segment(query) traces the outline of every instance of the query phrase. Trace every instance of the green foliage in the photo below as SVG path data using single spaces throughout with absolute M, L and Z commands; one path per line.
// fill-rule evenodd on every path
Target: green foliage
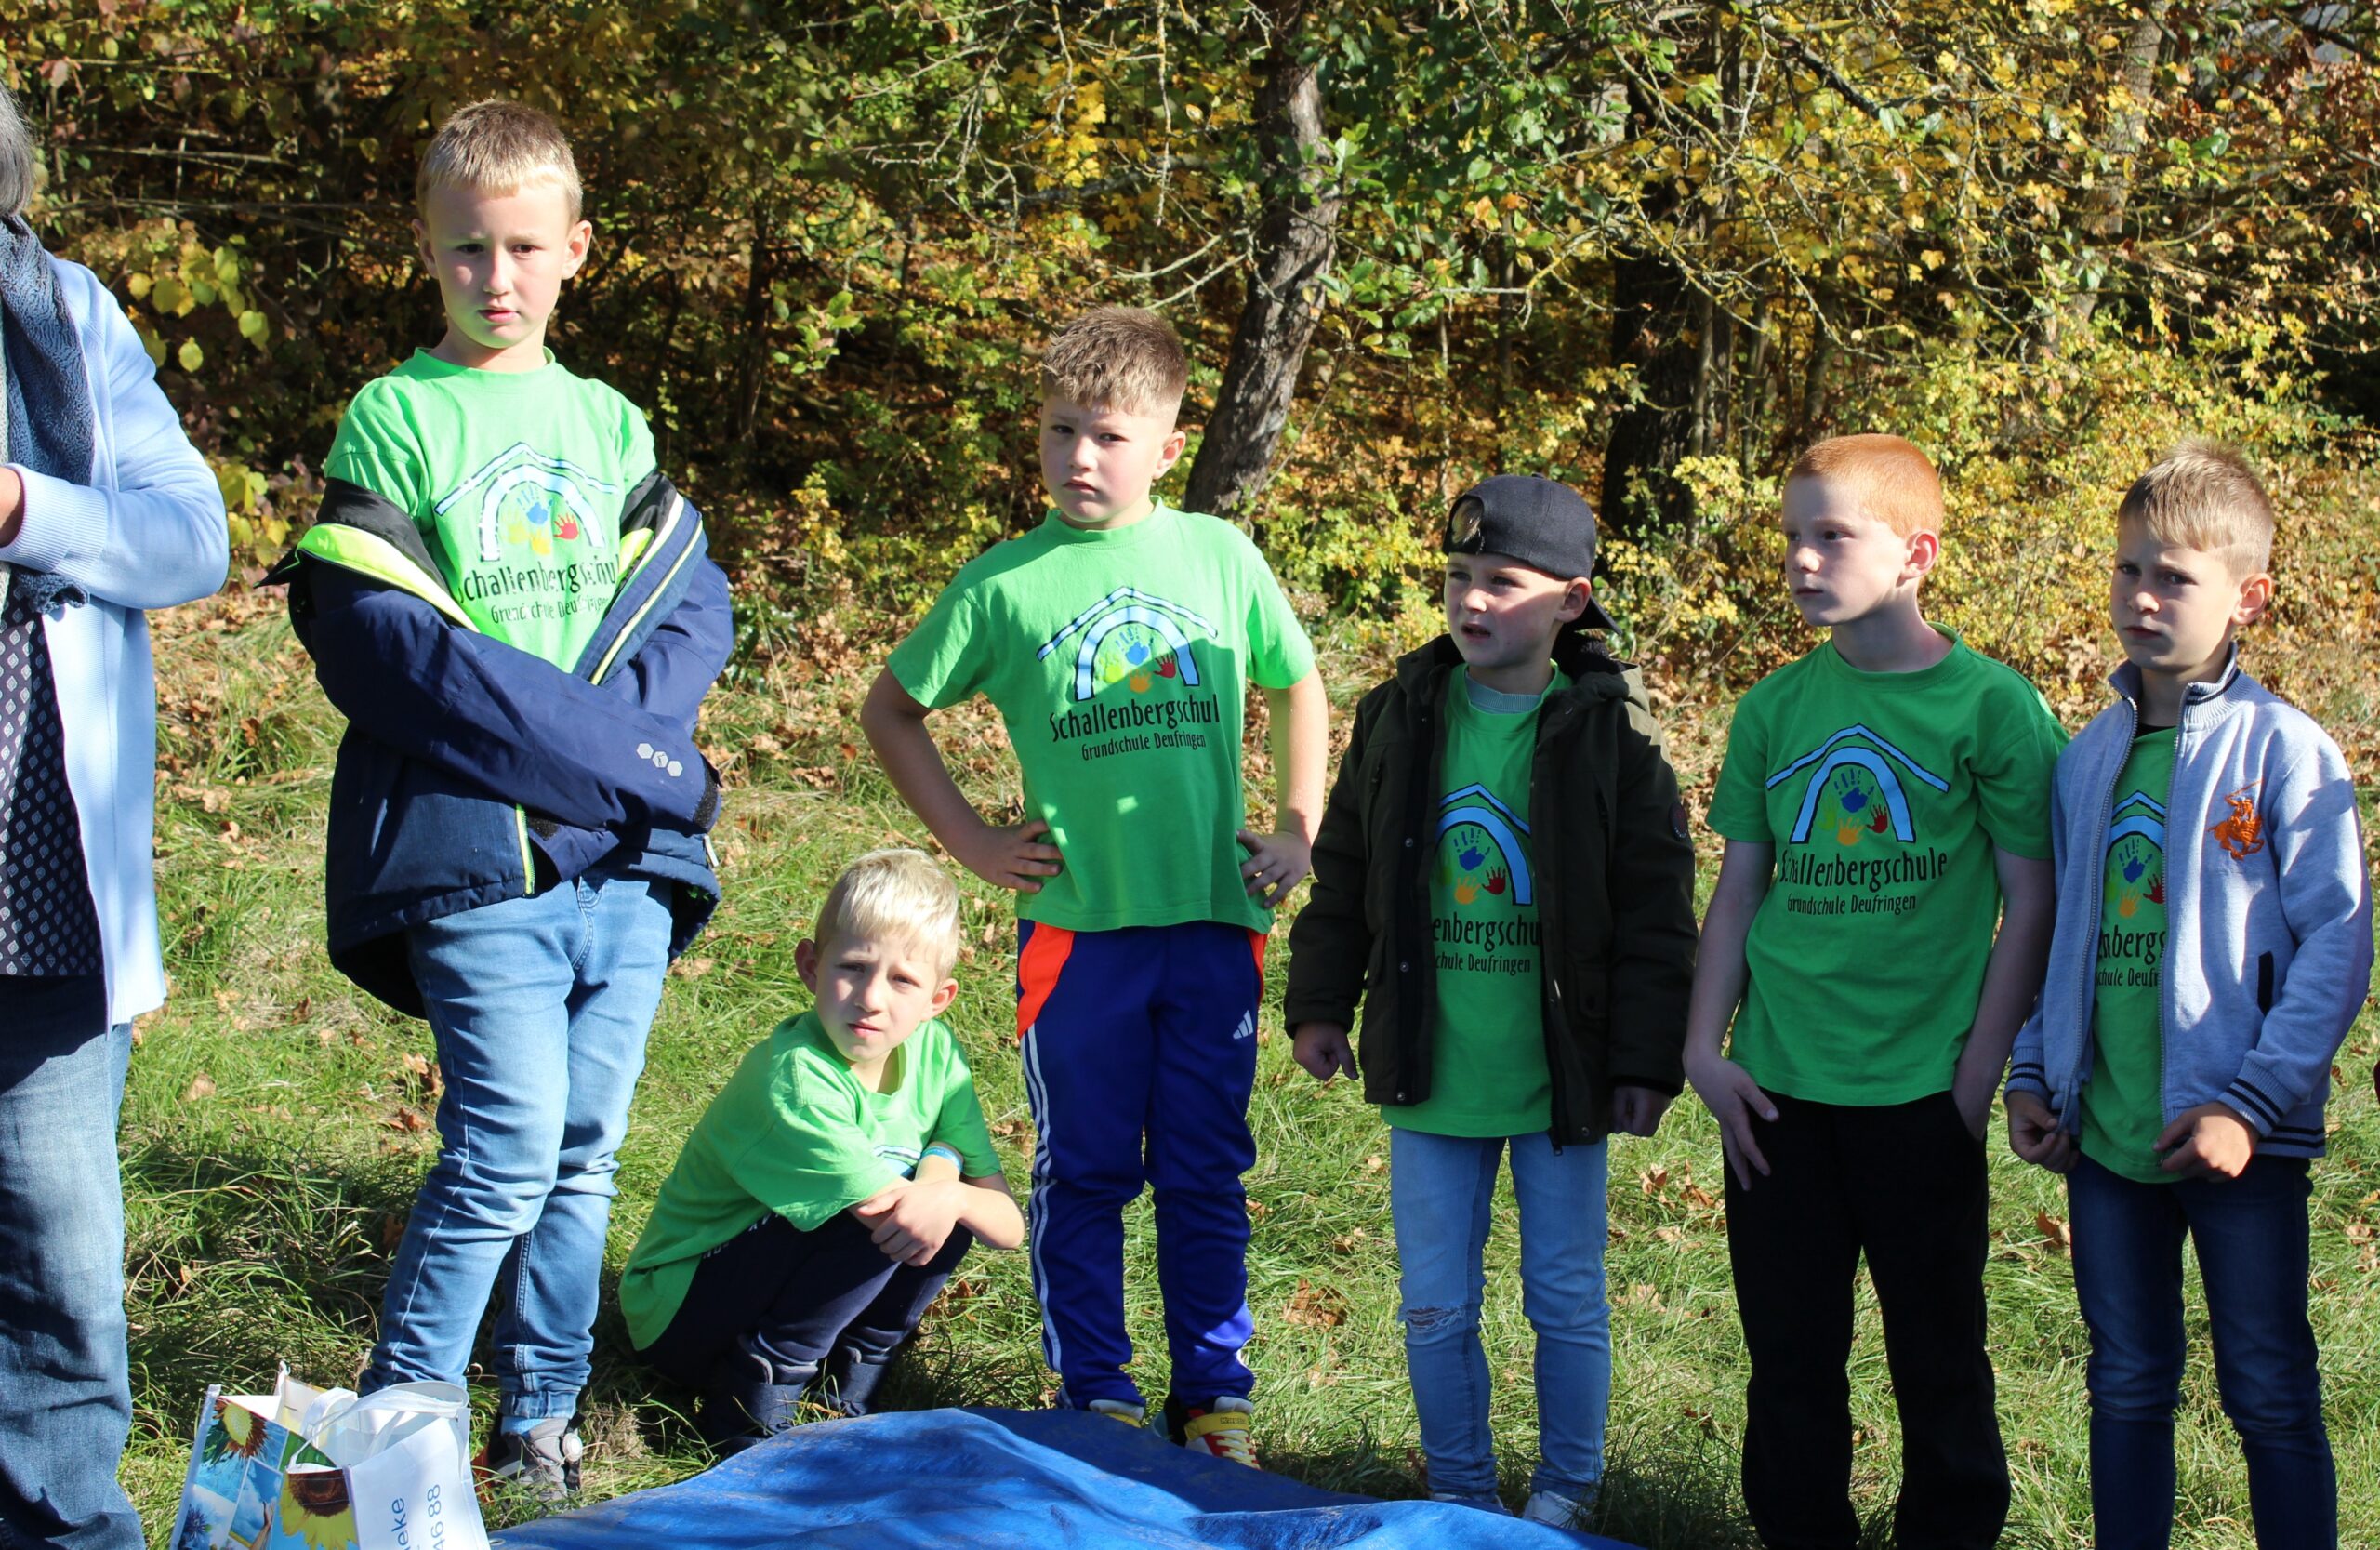
M 316 467 L 347 395 L 435 334 L 438 309 L 411 253 L 411 169 L 432 127 L 463 101 L 507 93 L 555 111 L 576 139 L 598 245 L 557 320 L 556 349 L 651 410 L 665 466 L 722 519 L 760 649 L 793 638 L 784 621 L 839 598 L 905 617 L 959 560 L 1039 514 L 1029 445 L 1033 349 L 1054 323 L 1094 300 L 1142 299 L 1172 314 L 1199 361 L 1189 418 L 1221 377 L 1265 176 L 1252 132 L 1260 61 L 1280 30 L 1321 69 L 1329 165 L 1347 195 L 1327 308 L 1274 486 L 1253 521 L 1302 590 L 1378 620 L 1408 613 L 1437 505 L 1475 472 L 1534 468 L 1597 488 L 1613 417 L 1633 406 L 1689 417 L 1687 451 L 1737 463 L 1749 490 L 1816 433 L 1902 413 L 1964 470 L 2007 423 L 2061 422 L 2051 383 L 2090 402 L 2133 390 L 2074 375 L 2197 377 L 2186 410 L 2210 425 L 2308 392 L 2319 363 L 2359 395 L 2374 282 L 2370 228 L 2380 94 L 2368 62 L 2380 20 L 2290 6 L 2043 0 L 2018 7 L 1844 0 L 1683 7 L 1635 0 L 1359 8 L 1240 0 L 724 5 L 675 0 L 488 9 L 444 0 L 0 0 L 9 74 L 44 139 L 48 183 L 33 215 L 60 251 L 93 264 L 124 298 L 223 478 L 243 556 L 264 560 L 306 519 Z M 1691 404 L 1667 403 L 1611 312 L 1622 268 L 1648 263 L 1671 277 L 1669 338 L 1697 358 Z M 2033 490 L 2120 482 L 2142 449 L 2109 435 L 2102 465 L 2003 436 L 1990 461 Z M 1749 590 L 1718 598 L 1697 549 L 1676 554 L 1677 629 L 1718 638 L 1765 606 Z M 1940 361 L 1977 396 L 1962 417 L 1907 390 Z M 1725 528 L 1732 487 L 1714 463 L 1696 475 Z

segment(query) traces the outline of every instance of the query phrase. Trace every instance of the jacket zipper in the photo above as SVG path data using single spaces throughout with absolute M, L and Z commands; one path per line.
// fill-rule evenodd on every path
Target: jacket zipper
M 2121 761 L 2100 793 L 2099 815 L 2092 832 L 2091 847 L 2087 852 L 2097 883 L 2088 891 L 2090 925 L 2086 938 L 2093 955 L 2093 973 L 2082 979 L 2078 996 L 2077 1055 L 2065 1076 L 2064 1088 L 2066 1102 L 2060 1119 L 2061 1126 L 2079 1137 L 2082 1123 L 2080 1085 L 2082 1066 L 2096 1056 L 2095 1001 L 2097 946 L 2103 922 L 2101 909 L 2106 863 L 2106 839 L 2113 810 L 2115 788 L 2121 783 L 2122 767 Z M 2127 696 L 2123 701 L 2133 722 L 2122 745 L 2127 754 L 2138 727 L 2138 706 Z

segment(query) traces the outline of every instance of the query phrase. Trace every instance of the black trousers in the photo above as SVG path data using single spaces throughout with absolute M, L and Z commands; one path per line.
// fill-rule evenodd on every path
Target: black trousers
M 1860 1527 L 1848 1495 L 1853 1447 L 1846 1365 L 1853 1341 L 1855 1278 L 1863 1252 L 1878 1295 L 1902 1439 L 1904 1477 L 1895 1514 L 1896 1542 L 1906 1550 L 1986 1550 L 1996 1542 L 2007 1512 L 2010 1489 L 1987 1346 L 1982 1274 L 1987 1247 L 1987 1180 L 1983 1153 L 1947 1092 L 1911 1103 L 1873 1107 L 1837 1106 L 1772 1094 L 1779 1119 L 1753 1123 L 1771 1172 L 1744 1189 L 1729 1172 L 1726 1195 L 1734 1283 L 1751 1365 L 1742 1476 L 1747 1510 L 1769 1550 L 1854 1550 Z
M 874 1371 L 906 1340 L 973 1241 L 966 1228 L 956 1227 L 937 1256 L 924 1267 L 895 1263 L 872 1243 L 867 1229 L 843 1212 L 807 1233 L 774 1213 L 702 1258 L 681 1306 L 663 1333 L 639 1354 L 649 1365 L 689 1387 L 707 1388 L 724 1358 L 766 1360 L 778 1384 L 800 1386 L 826 1368 L 851 1398 L 874 1390 Z

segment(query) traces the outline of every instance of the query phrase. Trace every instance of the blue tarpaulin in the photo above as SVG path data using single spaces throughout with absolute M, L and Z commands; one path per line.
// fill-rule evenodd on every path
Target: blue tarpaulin
M 1354 1545 L 1368 1550 L 1629 1550 L 1618 1542 L 1422 1501 L 1390 1502 L 1329 1492 L 1170 1446 L 1158 1435 L 1080 1411 L 978 1409 L 897 1413 L 800 1426 L 686 1481 L 530 1523 L 498 1536 L 503 1550 L 622 1550 L 666 1545 L 677 1550 L 776 1550 L 783 1545 L 864 1550 L 965 1546 L 970 1550 L 1089 1550 L 1116 1545 L 1157 1549 L 1309 1550 Z

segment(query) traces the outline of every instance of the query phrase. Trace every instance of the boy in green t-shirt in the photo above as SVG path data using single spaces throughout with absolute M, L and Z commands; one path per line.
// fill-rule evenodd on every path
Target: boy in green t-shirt
M 959 900 L 951 880 L 919 851 L 894 848 L 864 854 L 835 881 L 820 910 L 814 937 L 797 946 L 797 971 L 816 1000 L 813 1011 L 785 1021 L 749 1053 L 690 1133 L 621 1278 L 621 1307 L 641 1357 L 704 1395 L 695 1426 L 713 1444 L 736 1445 L 784 1429 L 805 1385 L 823 1379 L 831 1407 L 849 1416 L 867 1413 L 881 1374 L 973 1240 L 1010 1250 L 1024 1240 L 1024 1224 L 993 1151 L 968 1066 L 953 1035 L 937 1018 L 956 993 Z
M 1508 1149 L 1520 1212 L 1523 1305 L 1534 1331 L 1540 1452 L 1524 1517 L 1571 1527 L 1600 1487 L 1612 1368 L 1604 1265 L 1607 1133 L 1649 1135 L 1681 1084 L 1680 1054 L 1694 952 L 1693 858 L 1677 788 L 1639 675 L 1592 642 L 1583 627 L 1610 627 L 1590 587 L 1595 536 L 1593 510 L 1566 484 L 1511 474 L 1487 480 L 1455 501 L 1446 539 L 1446 635 L 1399 660 L 1395 676 L 1364 696 L 1315 848 L 1315 893 L 1294 925 L 1286 1009 L 1301 1064 L 1321 1080 L 1356 1068 L 1347 1034 L 1361 997 L 1365 1090 L 1392 1128 L 1391 1186 L 1408 1366 L 1433 1497 L 1500 1513 L 1486 1358 L 1479 1338 L 1483 1255 L 1499 1164 Z
M 2047 788 L 2063 733 L 2032 685 L 1922 617 L 1918 590 L 1940 553 L 1941 494 L 1932 465 L 1900 437 L 1863 435 L 1821 442 L 1796 463 L 1783 488 L 1784 579 L 1805 618 L 1831 638 L 1753 686 L 1738 704 L 1708 821 L 1727 841 L 1700 937 L 1685 1069 L 1723 1130 L 1731 1265 L 1751 1366 L 1742 1467 L 1746 1508 L 1769 1545 L 1854 1547 L 1861 1529 L 1849 1497 L 1852 1439 L 1845 1366 L 1853 1335 L 1854 1277 L 1863 1253 L 1877 1292 L 1904 1440 L 1897 1532 L 1902 1545 L 1989 1547 L 2004 1522 L 2009 1489 L 1984 1331 L 1987 1180 L 1980 1138 L 2011 1044 L 2037 990 L 2052 919 Z
M 575 1489 L 582 1450 L 573 1419 L 588 1377 L 615 1163 L 668 964 L 707 916 L 718 892 L 705 837 L 717 814 L 718 787 L 694 740 L 697 709 L 733 644 L 727 591 L 695 513 L 657 471 L 645 417 L 615 391 L 556 364 L 544 343 L 549 318 L 591 240 L 569 144 L 545 115 L 510 102 L 481 102 L 454 113 L 422 158 L 416 233 L 446 313 L 443 338 L 359 392 L 337 430 L 320 517 L 277 576 L 291 582 L 292 618 L 329 699 L 350 721 L 332 784 L 325 861 L 326 922 L 332 960 L 367 990 L 431 1025 L 444 1091 L 437 1110 L 441 1152 L 406 1222 L 363 1392 L 406 1381 L 462 1382 L 492 1288 L 498 1292 L 492 1362 L 501 1392 L 487 1468 L 550 1498 Z
M 1250 1464 L 1245 1252 L 1250 1229 L 1240 1176 L 1255 1159 L 1247 1116 L 1269 909 L 1306 874 L 1325 760 L 1325 700 L 1306 637 L 1256 547 L 1229 523 L 1165 507 L 1150 490 L 1183 450 L 1177 417 L 1188 364 L 1172 329 L 1151 312 L 1110 306 L 1078 318 L 1054 338 L 1042 363 L 1041 471 L 1054 508 L 1039 526 L 967 563 L 887 663 L 862 712 L 869 742 L 903 797 L 952 854 L 986 881 L 1020 894 L 1019 1032 L 1037 1136 L 1031 1252 L 1048 1356 L 1067 1403 L 1139 1423 L 1145 1414 L 1124 1322 L 1122 1210 L 1151 1186 L 1171 1370 L 1170 1428 L 1189 1446 Z M 924 718 L 981 692 L 1002 714 L 1024 776 L 1023 821 L 1000 828 L 985 823 L 951 780 Z M 1246 682 L 1267 692 L 1280 785 L 1275 833 L 1247 829 L 1240 771 Z

